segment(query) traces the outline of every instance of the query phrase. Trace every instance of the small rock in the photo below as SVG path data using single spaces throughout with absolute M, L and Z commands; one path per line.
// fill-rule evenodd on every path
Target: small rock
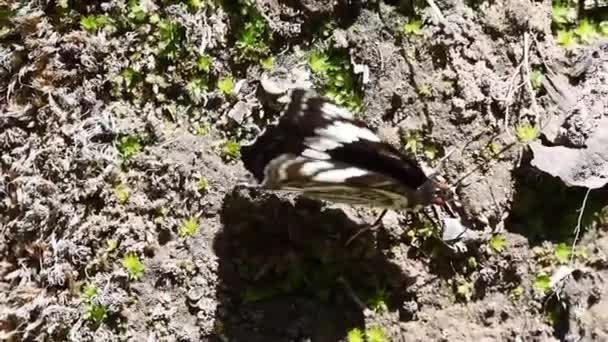
M 243 101 L 238 101 L 227 114 L 227 116 L 240 125 L 241 124 L 243 123 L 244 119 L 250 115 L 251 113 L 251 107 L 248 103 Z

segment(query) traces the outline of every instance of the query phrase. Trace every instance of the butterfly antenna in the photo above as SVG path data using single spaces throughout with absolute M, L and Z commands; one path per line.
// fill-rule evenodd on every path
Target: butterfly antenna
M 453 188 L 457 188 L 464 180 L 484 165 L 483 164 L 481 165 L 477 165 L 464 172 L 464 175 L 455 181 L 452 186 Z M 516 145 L 516 142 L 513 142 L 507 145 L 497 153 L 496 153 L 494 157 L 497 158 L 501 155 L 509 150 L 514 146 Z
M 452 149 L 444 156 L 439 160 L 438 164 L 432 171 L 428 177 L 430 179 L 434 179 L 439 176 L 439 174 L 445 162 L 457 149 L 455 148 L 453 149 Z

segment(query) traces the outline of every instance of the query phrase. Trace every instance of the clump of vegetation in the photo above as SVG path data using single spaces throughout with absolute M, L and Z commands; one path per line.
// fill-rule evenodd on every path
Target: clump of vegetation
M 118 183 L 114 188 L 114 194 L 119 204 L 125 204 L 128 202 L 129 198 L 129 191 L 127 187 L 122 183 Z
M 122 159 L 126 161 L 130 159 L 137 154 L 143 150 L 143 141 L 142 137 L 138 136 L 134 136 L 128 135 L 130 136 L 124 136 L 120 138 L 116 144 L 116 147 Z
M 535 69 L 530 74 L 530 79 L 532 86 L 534 90 L 538 90 L 540 89 L 542 85 L 543 77 L 544 77 L 542 71 Z
M 208 182 L 206 178 L 201 176 L 198 180 L 197 183 L 197 188 L 199 192 L 203 193 L 207 191 L 209 186 Z
M 402 27 L 402 33 L 407 36 L 423 35 L 422 34 L 422 23 L 420 20 L 416 19 L 410 19 L 409 21 L 405 23 Z
M 253 63 L 260 62 L 268 56 L 270 52 L 269 42 L 271 33 L 264 17 L 258 12 L 255 0 L 237 0 L 239 1 L 224 2 L 223 6 L 228 12 L 232 14 L 233 19 L 235 44 L 237 51 L 237 61 Z
M 528 122 L 517 125 L 516 130 L 516 136 L 519 143 L 526 145 L 528 144 L 537 138 L 540 132 L 539 128 L 530 124 Z
M 267 41 L 268 29 L 264 18 L 260 15 L 256 13 L 251 15 L 243 27 L 237 35 L 237 40 L 235 44 L 238 51 L 238 58 L 241 60 L 255 62 L 260 61 L 267 56 L 270 51 Z
M 127 253 L 122 260 L 122 265 L 127 272 L 130 280 L 139 280 L 143 276 L 144 270 L 144 266 L 139 259 L 134 253 Z
M 435 144 L 424 141 L 422 132 L 419 130 L 407 130 L 402 132 L 401 137 L 402 143 L 404 146 L 405 151 L 410 153 L 415 156 L 417 156 L 421 153 L 429 160 L 435 160 L 437 157 L 439 151 L 437 146 Z
M 470 301 L 472 299 L 473 293 L 473 286 L 472 282 L 467 280 L 463 278 L 460 278 L 453 281 L 454 290 L 457 298 L 466 302 Z
M 538 275 L 537 273 L 533 282 L 533 287 L 535 291 L 542 294 L 546 294 L 551 288 L 551 280 L 549 275 L 544 272 L 539 272 Z
M 196 64 L 199 72 L 203 72 L 208 73 L 211 69 L 212 62 L 212 58 L 208 55 L 207 54 L 203 54 L 197 58 Z
M 240 158 L 240 145 L 237 141 L 231 140 L 227 140 L 224 144 L 222 150 L 222 158 L 225 160 L 229 161 L 236 160 Z
M 234 91 L 234 86 L 235 86 L 233 78 L 229 76 L 227 76 L 219 79 L 217 83 L 217 86 L 220 91 L 223 95 L 228 96 L 232 95 Z
M 192 237 L 193 236 L 198 232 L 199 228 L 199 221 L 198 217 L 190 217 L 182 222 L 182 223 L 178 230 L 178 234 L 180 238 Z
M 181 54 L 184 47 L 182 42 L 185 38 L 185 29 L 180 25 L 172 21 L 165 19 L 161 19 L 157 16 L 152 16 L 150 21 L 157 26 L 156 36 L 158 40 L 158 47 L 159 55 L 169 61 L 177 61 L 179 55 Z
M 608 25 L 608 21 L 603 21 L 599 22 L 586 18 L 581 19 L 577 18 L 576 3 L 563 0 L 554 0 L 552 6 L 552 26 L 557 35 L 557 40 L 558 44 L 566 48 L 570 48 L 574 47 L 578 44 L 587 45 L 602 37 L 608 36 L 608 32 L 606 28 Z
M 492 252 L 498 253 L 502 253 L 504 250 L 506 246 L 506 240 L 503 234 L 495 234 L 490 238 L 489 243 L 489 247 Z
M 363 331 L 358 328 L 351 329 L 347 334 L 347 342 L 387 342 L 389 341 L 383 329 L 379 326 L 375 326 L 370 328 Z
M 366 301 L 368 307 L 376 312 L 384 312 L 388 311 L 387 303 L 389 294 L 384 288 L 380 288 L 375 291 Z
M 337 104 L 345 107 L 355 112 L 360 111 L 362 105 L 360 97 L 355 88 L 355 81 L 350 60 L 346 54 L 336 50 L 316 50 L 308 54 L 308 65 L 310 69 L 316 77 L 316 80 L 324 95 L 329 98 Z
M 81 17 L 80 22 L 80 26 L 85 30 L 92 33 L 110 26 L 111 22 L 110 18 L 106 15 L 90 15 Z
M 85 312 L 84 319 L 88 321 L 92 324 L 97 327 L 103 323 L 107 318 L 107 308 L 103 304 L 99 303 L 98 297 L 99 295 L 97 287 L 93 284 L 89 284 L 83 288 L 82 293 L 82 297 L 85 308 Z

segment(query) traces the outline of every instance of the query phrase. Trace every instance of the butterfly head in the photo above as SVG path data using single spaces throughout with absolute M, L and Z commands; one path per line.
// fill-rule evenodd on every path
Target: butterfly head
M 436 204 L 441 205 L 453 198 L 453 192 L 447 183 L 442 177 L 437 176 L 429 179 L 422 185 L 416 190 L 417 203 L 424 205 Z

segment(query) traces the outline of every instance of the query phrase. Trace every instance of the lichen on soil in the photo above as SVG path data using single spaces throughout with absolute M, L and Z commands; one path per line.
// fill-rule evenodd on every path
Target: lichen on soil
M 585 189 L 572 188 L 530 166 L 530 149 L 517 138 L 517 128 L 527 123 L 540 126 L 559 114 L 561 104 L 544 82 L 528 88 L 526 69 L 564 77 L 595 112 L 582 118 L 573 110 L 564 133 L 580 146 L 592 121 L 608 116 L 606 90 L 607 45 L 565 49 L 557 45 L 551 26 L 551 2 L 526 0 L 489 1 L 437 0 L 441 15 L 425 4 L 416 4 L 414 16 L 403 1 L 314 1 L 111 0 L 105 1 L 37 0 L 0 2 L 0 339 L 12 341 L 353 341 L 358 332 L 369 340 L 380 335 L 387 341 L 608 341 L 608 198 L 605 187 L 591 192 L 579 219 Z M 250 141 L 280 114 L 281 104 L 259 84 L 265 76 L 283 77 L 283 84 L 311 86 L 351 109 L 390 142 L 431 167 L 447 150 L 458 149 L 441 170 L 448 181 L 456 182 L 462 220 L 479 236 L 457 251 L 439 240 L 427 218 L 392 211 L 385 217 L 384 228 L 364 233 L 347 247 L 344 243 L 379 211 L 372 208 L 357 208 L 235 186 L 249 177 L 239 160 L 239 145 Z M 552 277 L 567 265 L 570 275 L 551 288 Z M 574 230 L 580 220 L 581 233 L 574 248 Z

